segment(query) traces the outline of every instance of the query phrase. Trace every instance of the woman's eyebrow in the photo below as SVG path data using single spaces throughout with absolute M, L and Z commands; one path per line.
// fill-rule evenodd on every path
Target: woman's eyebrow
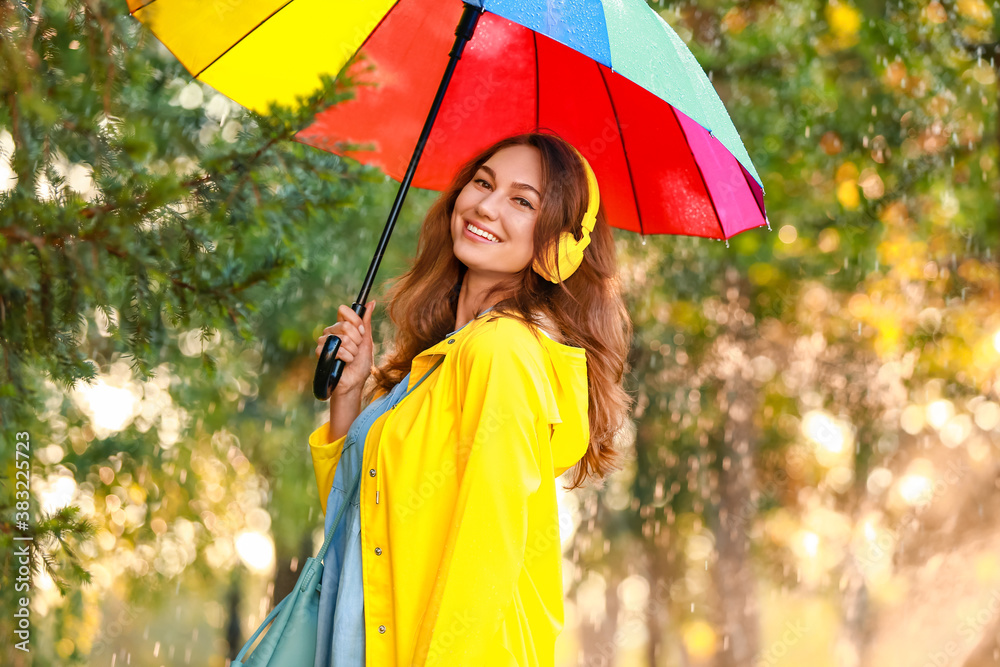
M 527 190 L 534 192 L 539 199 L 542 197 L 538 190 L 529 184 L 515 182 L 511 184 L 514 189 Z M 484 170 L 496 181 L 496 175 L 493 169 L 483 164 L 480 168 Z

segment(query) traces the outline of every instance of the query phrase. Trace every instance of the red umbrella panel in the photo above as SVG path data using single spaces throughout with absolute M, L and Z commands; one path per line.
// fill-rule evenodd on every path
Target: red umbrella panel
M 643 234 L 675 234 L 725 239 L 745 230 L 767 224 L 761 185 L 713 134 L 669 103 L 601 63 L 545 35 L 487 11 L 481 15 L 473 38 L 468 42 L 447 89 L 411 184 L 418 187 L 442 191 L 462 163 L 491 143 L 506 136 L 541 129 L 553 130 L 580 150 L 591 163 L 601 186 L 602 203 L 611 226 Z M 297 135 L 298 141 L 379 167 L 394 179 L 402 181 L 425 121 L 421 112 L 430 107 L 449 60 L 448 52 L 464 5 L 437 1 L 429 12 L 421 2 L 399 2 L 388 12 L 360 49 L 363 58 L 351 66 L 351 74 L 370 84 L 357 87 L 355 98 L 329 108 Z M 361 144 L 360 150 L 348 150 L 350 144 Z

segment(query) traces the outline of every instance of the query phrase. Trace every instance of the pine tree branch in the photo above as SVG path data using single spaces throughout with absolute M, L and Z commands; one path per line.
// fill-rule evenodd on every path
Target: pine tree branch
M 23 52 L 29 64 L 32 68 L 37 68 L 40 63 L 40 59 L 33 47 L 33 42 L 38 26 L 41 22 L 41 11 L 43 0 L 37 0 L 35 7 L 29 21 L 29 27 L 24 41 Z
M 120 201 L 115 203 L 110 203 L 95 207 L 88 207 L 81 210 L 79 214 L 83 217 L 89 219 L 101 214 L 111 213 L 118 210 L 123 206 Z M 182 182 L 181 187 L 189 189 L 193 188 L 213 180 L 213 177 L 209 175 L 205 175 Z M 150 193 L 147 193 L 131 201 L 133 203 L 145 203 Z
M 77 241 L 88 242 L 98 245 L 110 254 L 121 259 L 129 259 L 129 253 L 102 240 L 109 234 L 104 230 L 76 235 L 44 234 L 34 235 L 18 227 L 9 226 L 0 228 L 0 234 L 10 241 L 29 242 L 40 251 L 47 247 L 64 248 Z M 221 299 L 228 294 L 237 294 L 267 279 L 275 269 L 283 268 L 285 264 L 278 262 L 272 266 L 253 272 L 243 281 L 229 285 L 221 286 L 198 287 L 170 274 L 164 274 L 174 285 L 195 293 L 210 294 Z

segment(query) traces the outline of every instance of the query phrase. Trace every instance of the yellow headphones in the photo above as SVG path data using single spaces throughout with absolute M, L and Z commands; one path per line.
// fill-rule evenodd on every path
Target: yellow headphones
M 533 264 L 533 269 L 544 278 L 556 284 L 572 275 L 582 263 L 584 250 L 590 243 L 590 234 L 595 224 L 600 201 L 599 189 L 596 177 L 585 157 L 573 146 L 574 152 L 579 156 L 587 175 L 589 198 L 587 210 L 582 221 L 582 237 L 577 241 L 572 233 L 565 231 L 561 233 L 557 244 L 548 247 L 544 265 L 537 260 Z M 545 267 L 555 267 L 555 273 L 551 272 Z

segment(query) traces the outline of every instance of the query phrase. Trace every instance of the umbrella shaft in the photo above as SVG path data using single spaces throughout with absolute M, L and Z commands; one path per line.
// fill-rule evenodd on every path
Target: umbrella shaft
M 363 308 L 363 304 L 367 303 L 369 293 L 379 266 L 421 156 L 451 78 L 466 44 L 472 37 L 480 15 L 484 10 L 468 3 L 464 3 L 464 9 L 455 32 L 456 38 L 449 55 L 450 59 L 443 76 L 413 153 L 408 167 L 402 180 L 374 256 L 358 297 L 354 306 Z

